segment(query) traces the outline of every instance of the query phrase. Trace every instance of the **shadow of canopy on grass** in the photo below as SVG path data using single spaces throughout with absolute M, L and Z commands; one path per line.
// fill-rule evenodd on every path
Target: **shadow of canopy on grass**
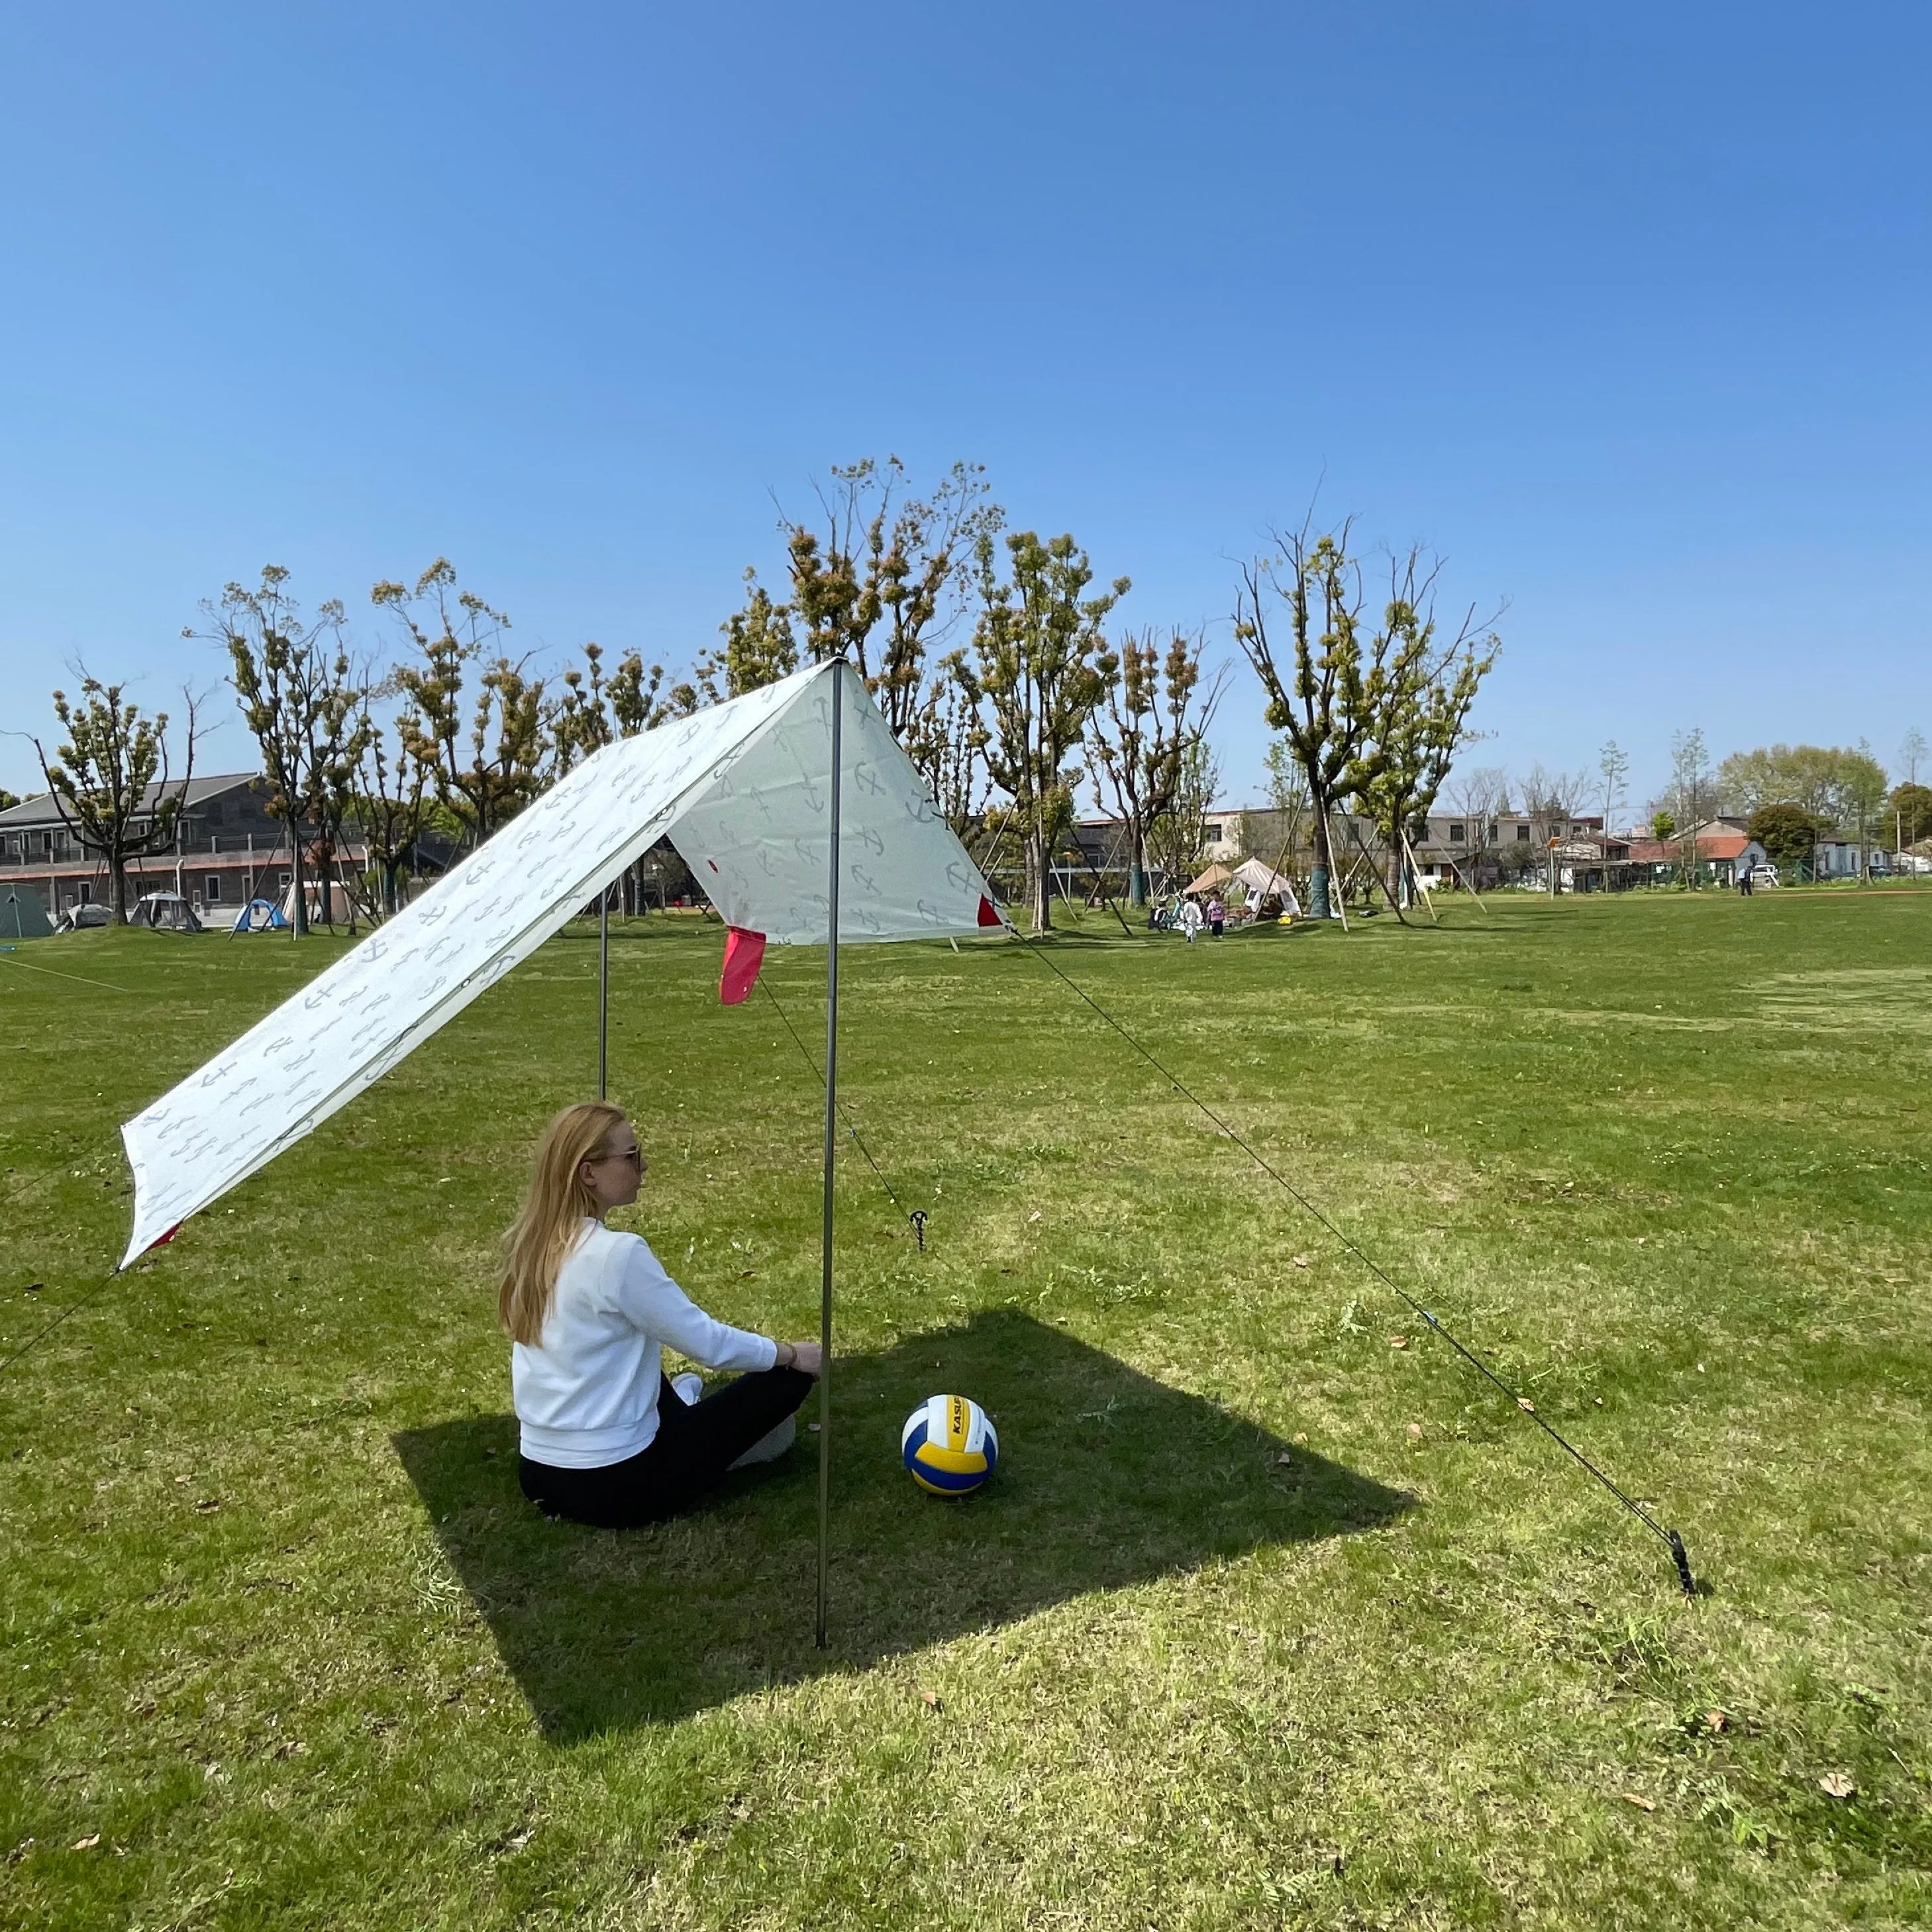
M 800 1448 L 780 1464 L 734 1474 L 706 1508 L 674 1522 L 618 1532 L 547 1521 L 520 1496 L 514 1418 L 499 1414 L 456 1420 L 398 1434 L 394 1444 L 446 1552 L 548 1737 L 557 1742 L 678 1718 L 767 1685 L 860 1665 L 1018 1618 L 1076 1595 L 1138 1584 L 1268 1545 L 1315 1540 L 1384 1523 L 1412 1500 L 1156 1381 L 1028 1316 L 998 1310 L 836 1365 L 830 1649 L 814 1648 L 817 1438 L 801 1430 Z M 962 1502 L 920 1492 L 902 1467 L 898 1441 L 904 1418 L 922 1398 L 943 1390 L 971 1394 L 999 1427 L 1002 1460 L 986 1490 Z

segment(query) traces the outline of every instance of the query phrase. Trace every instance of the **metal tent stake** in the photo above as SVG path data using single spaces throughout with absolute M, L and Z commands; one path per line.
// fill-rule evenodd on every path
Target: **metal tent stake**
M 836 1070 L 842 778 L 842 664 L 836 662 L 831 676 L 830 763 L 831 778 L 829 830 L 827 1003 L 823 1171 L 820 1340 L 822 1356 L 819 1385 L 819 1431 L 818 1559 L 815 1642 L 821 1651 L 827 1646 L 830 1423 L 830 1368 L 832 1351 L 835 1162 L 836 1152 Z
M 600 895 L 599 933 L 599 1000 L 597 1096 L 600 1101 L 608 1098 L 608 1038 L 609 940 L 608 906 L 609 888 L 606 886 Z

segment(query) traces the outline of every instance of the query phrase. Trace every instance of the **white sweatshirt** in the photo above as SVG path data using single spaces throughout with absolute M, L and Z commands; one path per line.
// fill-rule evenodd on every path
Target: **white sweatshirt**
M 554 1300 L 538 1346 L 512 1344 L 512 1370 L 514 1405 L 520 1424 L 522 1454 L 534 1462 L 565 1468 L 598 1468 L 623 1460 L 648 1447 L 658 1431 L 662 1346 L 668 1343 L 707 1367 L 764 1371 L 776 1364 L 776 1342 L 718 1322 L 695 1306 L 668 1276 L 640 1236 L 610 1230 L 586 1218 L 583 1235 L 561 1265 Z

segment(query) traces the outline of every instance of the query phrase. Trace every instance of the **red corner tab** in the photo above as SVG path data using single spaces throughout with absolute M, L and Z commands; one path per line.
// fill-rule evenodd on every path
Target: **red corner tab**
M 982 928 L 1000 926 L 1003 923 L 1000 916 L 988 898 L 982 893 L 980 899 L 977 916 L 977 924 Z
M 719 988 L 720 1003 L 728 1006 L 744 1003 L 754 988 L 764 955 L 766 939 L 763 933 L 732 926 L 728 928 Z

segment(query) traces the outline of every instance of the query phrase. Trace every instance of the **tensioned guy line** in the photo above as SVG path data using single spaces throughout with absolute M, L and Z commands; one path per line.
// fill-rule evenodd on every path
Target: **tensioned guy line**
M 924 1226 L 926 1217 L 923 1210 L 908 1210 L 867 1147 L 842 1099 L 837 1105 L 849 1136 L 896 1208 L 914 1228 L 922 1252 L 925 1243 Z M 758 982 L 816 1078 L 823 1084 L 825 1077 L 772 991 L 770 982 L 761 976 Z
M 1695 1596 L 1697 1587 L 1680 1533 L 1663 1525 L 1554 1426 L 1531 1402 L 1510 1386 L 1394 1278 L 1324 1211 L 1293 1184 L 1072 979 L 1037 944 L 1021 938 L 1021 943 L 1186 1100 L 1214 1124 L 1379 1281 L 1394 1293 L 1496 1389 L 1506 1396 L 1571 1458 L 1670 1550 L 1681 1586 L 1687 1595 Z

